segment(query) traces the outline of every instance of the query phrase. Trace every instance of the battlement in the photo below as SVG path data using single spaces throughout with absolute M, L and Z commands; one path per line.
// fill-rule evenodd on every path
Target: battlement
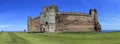
M 44 6 L 42 12 L 43 13 L 50 12 L 48 11 L 55 10 L 53 11 L 58 12 L 58 7 L 54 5 L 49 5 L 51 6 Z
M 59 12 L 58 15 L 71 15 L 82 16 L 89 16 L 91 15 L 83 12 Z
M 40 19 L 40 16 L 38 16 L 33 19 L 33 20 Z
M 97 14 L 97 10 L 94 8 L 93 8 L 88 11 L 90 13 L 80 12 L 60 12 L 58 11 L 58 7 L 54 5 L 49 5 L 51 6 L 44 6 L 42 12 L 42 13 L 51 12 L 57 15 L 70 15 L 83 16 L 93 16 Z

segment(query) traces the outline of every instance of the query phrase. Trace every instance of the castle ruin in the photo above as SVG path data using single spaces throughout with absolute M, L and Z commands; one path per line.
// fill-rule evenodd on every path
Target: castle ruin
M 101 26 L 99 22 L 98 23 L 98 18 L 96 9 L 91 9 L 89 10 L 89 14 L 88 14 L 81 12 L 80 13 L 74 12 L 59 12 L 57 6 L 51 5 L 49 6 L 47 6 L 43 7 L 42 12 L 39 14 L 41 15 L 35 18 L 30 17 L 32 16 L 28 16 L 28 22 L 27 20 L 28 26 L 28 32 L 48 32 L 46 33 L 53 32 L 87 32 L 92 31 L 92 32 L 96 31 L 97 32 L 101 32 Z

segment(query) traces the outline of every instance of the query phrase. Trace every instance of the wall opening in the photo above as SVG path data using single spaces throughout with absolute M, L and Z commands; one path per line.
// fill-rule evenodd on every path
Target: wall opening
M 48 22 L 45 22 L 46 25 L 48 25 Z
M 43 32 L 45 32 L 45 28 L 43 28 Z

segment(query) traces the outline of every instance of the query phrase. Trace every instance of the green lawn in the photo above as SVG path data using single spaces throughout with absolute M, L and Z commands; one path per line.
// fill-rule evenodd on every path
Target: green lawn
M 6 33 L 8 32 L 2 33 L 1 31 L 0 36 L 0 44 L 120 44 L 120 32 L 108 33 L 64 33 L 54 34 L 40 33 L 14 33 L 16 32 L 12 33 Z

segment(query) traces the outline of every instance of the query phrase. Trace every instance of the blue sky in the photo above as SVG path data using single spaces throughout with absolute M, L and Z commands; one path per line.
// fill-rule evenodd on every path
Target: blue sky
M 101 25 L 103 30 L 120 30 L 120 0 L 0 0 L 0 32 L 1 30 L 8 31 L 24 31 L 22 30 L 27 29 L 27 18 L 28 16 L 32 16 L 33 18 L 37 16 L 39 16 L 40 13 L 43 6 L 47 6 L 48 5 L 53 4 L 57 6 L 58 6 L 60 12 L 70 11 L 79 12 L 84 12 L 88 13 L 90 8 L 96 8 L 98 12 L 98 15 L 99 21 Z

